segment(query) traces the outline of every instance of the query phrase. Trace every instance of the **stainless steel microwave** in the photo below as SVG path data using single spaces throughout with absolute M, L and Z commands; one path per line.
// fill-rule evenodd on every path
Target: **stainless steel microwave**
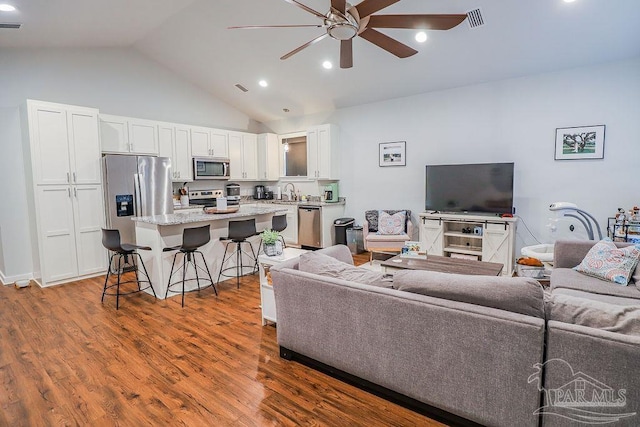
M 193 158 L 194 166 L 193 168 L 194 172 L 194 180 L 228 180 L 230 177 L 229 159 L 221 158 Z

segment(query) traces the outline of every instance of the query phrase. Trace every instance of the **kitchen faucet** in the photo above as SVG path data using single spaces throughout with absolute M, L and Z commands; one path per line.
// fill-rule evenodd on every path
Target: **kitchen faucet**
M 286 194 L 287 188 L 290 184 L 292 188 L 290 191 L 291 191 L 289 195 L 289 200 L 294 200 L 296 196 L 296 193 L 295 186 L 291 181 L 284 186 L 284 191 Z

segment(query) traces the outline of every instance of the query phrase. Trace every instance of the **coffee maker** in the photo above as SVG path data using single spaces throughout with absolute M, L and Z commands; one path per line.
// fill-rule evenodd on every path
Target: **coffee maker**
M 254 199 L 259 200 L 264 199 L 266 198 L 266 194 L 265 187 L 264 185 L 256 185 L 254 189 Z
M 339 202 L 338 183 L 332 183 L 325 186 L 324 197 L 326 202 Z

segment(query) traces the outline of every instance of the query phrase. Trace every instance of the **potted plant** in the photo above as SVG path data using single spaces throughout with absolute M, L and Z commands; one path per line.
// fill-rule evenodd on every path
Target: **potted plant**
M 265 229 L 261 234 L 262 241 L 263 243 L 264 253 L 269 256 L 273 256 L 282 255 L 283 251 L 282 241 L 280 239 L 280 232 L 269 229 Z

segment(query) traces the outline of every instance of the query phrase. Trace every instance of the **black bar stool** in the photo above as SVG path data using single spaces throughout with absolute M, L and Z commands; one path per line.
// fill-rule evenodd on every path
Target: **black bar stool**
M 116 309 L 119 309 L 119 301 L 120 295 L 126 295 L 143 291 L 150 288 L 155 298 L 157 298 L 156 294 L 145 266 L 140 256 L 135 250 L 152 250 L 147 246 L 141 246 L 133 244 L 121 243 L 120 232 L 116 229 L 102 229 L 102 243 L 104 247 L 113 253 L 110 257 L 101 300 L 103 303 L 105 295 L 116 295 Z M 120 292 L 120 286 L 129 283 L 137 283 L 139 289 L 132 291 Z M 135 280 L 122 281 L 122 273 L 133 270 L 135 272 Z M 146 280 L 140 280 L 136 258 L 138 258 L 143 270 Z M 114 274 L 117 274 L 117 283 L 109 285 L 109 277 Z M 117 256 L 117 273 L 112 271 L 113 258 Z M 108 293 L 107 290 L 116 287 L 116 293 Z M 142 288 L 140 283 L 148 283 L 148 286 Z
M 198 286 L 197 291 L 212 286 L 216 297 L 218 294 L 214 283 L 202 252 L 197 249 L 207 244 L 210 240 L 210 225 L 200 227 L 183 229 L 183 241 L 181 245 L 177 246 L 164 248 L 162 252 L 174 251 L 178 251 L 184 255 L 182 266 L 182 280 L 171 283 L 172 276 L 179 271 L 179 266 L 174 273 L 174 269 L 178 252 L 174 256 L 172 266 L 165 296 L 166 299 L 170 291 L 174 293 L 180 293 L 180 291 L 174 291 L 170 289 L 176 285 L 182 283 L 182 307 L 184 307 L 185 287 L 185 282 L 195 280 Z M 189 263 L 193 265 L 196 278 L 186 279 L 186 273 Z M 197 265 L 195 254 L 200 254 L 205 268 Z M 198 269 L 205 273 L 208 277 L 199 278 Z M 200 279 L 209 282 L 205 287 L 201 288 L 200 283 Z
M 286 214 L 282 214 L 284 215 L 274 215 L 272 218 L 272 225 L 271 229 L 274 231 L 282 232 L 283 231 L 287 228 L 287 221 Z M 286 244 L 283 236 L 281 234 L 279 237 L 282 242 L 284 248 L 285 246 L 286 249 Z
M 231 275 L 224 274 L 227 270 L 235 269 L 235 275 L 238 289 L 240 284 L 239 277 L 244 274 L 244 269 L 250 267 L 244 266 L 242 255 L 245 254 L 253 260 L 252 271 L 251 275 L 256 273 L 258 266 L 258 260 L 252 244 L 247 238 L 257 235 L 255 221 L 255 219 L 247 219 L 249 220 L 229 221 L 228 234 L 227 238 L 220 238 L 221 241 L 229 240 L 231 242 L 226 242 L 225 250 L 218 277 L 218 283 L 221 277 L 235 277 Z M 236 265 L 231 267 L 223 267 L 235 254 L 236 258 Z M 231 243 L 235 243 L 237 249 L 227 257 L 227 251 Z M 247 243 L 251 250 L 251 254 L 242 250 L 242 243 Z

